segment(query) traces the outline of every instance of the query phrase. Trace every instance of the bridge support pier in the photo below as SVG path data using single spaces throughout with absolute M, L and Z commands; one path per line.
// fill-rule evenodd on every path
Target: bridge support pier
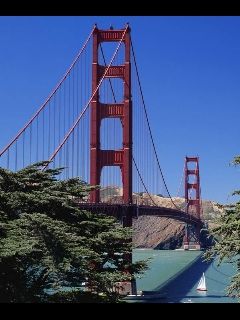
M 131 206 L 125 206 L 127 207 L 123 207 L 123 212 L 122 221 L 123 227 L 132 227 L 132 221 L 134 213 L 133 210 L 135 209 Z M 134 275 L 129 283 L 126 282 L 125 284 L 127 289 L 128 288 L 125 293 L 130 292 L 130 294 L 135 295 L 137 294 L 137 289 L 136 280 Z M 132 263 L 132 253 L 128 254 L 130 255 L 126 255 L 125 260 L 126 258 L 126 263 Z M 126 272 L 128 272 L 127 270 Z M 132 240 L 131 241 L 132 243 Z
M 183 243 L 183 246 L 184 250 L 199 250 L 201 249 L 200 240 L 200 226 L 196 225 L 192 225 L 186 224 L 185 227 L 185 235 Z

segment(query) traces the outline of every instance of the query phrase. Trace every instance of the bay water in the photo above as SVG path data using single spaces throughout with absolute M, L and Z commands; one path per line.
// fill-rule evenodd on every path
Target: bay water
M 226 287 L 229 285 L 231 277 L 236 273 L 236 266 L 229 263 L 222 263 L 219 267 L 216 260 L 209 262 L 203 261 L 202 255 L 202 251 L 167 250 L 139 249 L 135 249 L 133 252 L 133 261 L 150 259 L 148 264 L 149 268 L 141 278 L 137 278 L 137 291 L 153 291 L 161 294 L 161 298 L 146 301 L 142 300 L 136 302 L 157 303 L 238 303 L 237 299 L 226 296 Z M 196 290 L 199 281 L 204 271 L 205 275 L 207 288 L 207 292 L 200 292 Z

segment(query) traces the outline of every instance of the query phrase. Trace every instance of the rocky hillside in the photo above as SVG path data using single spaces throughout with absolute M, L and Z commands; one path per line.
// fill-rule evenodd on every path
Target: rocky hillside
M 177 248 L 181 246 L 184 234 L 184 223 L 172 219 L 160 217 L 140 216 L 139 218 L 133 220 L 133 241 L 135 246 L 139 248 L 173 249 Z M 213 226 L 212 220 L 223 213 L 223 209 L 221 205 L 213 201 L 206 200 L 202 201 L 203 211 L 203 217 L 205 221 L 207 221 L 210 228 Z M 111 200 L 112 203 L 116 203 L 120 201 L 122 194 L 122 189 L 118 188 L 106 188 L 101 191 L 101 197 L 102 201 Z M 168 198 L 157 195 L 152 195 L 153 200 L 157 205 L 172 208 L 174 208 L 172 201 Z M 139 204 L 151 204 L 146 193 L 133 194 L 133 201 L 135 204 L 137 200 Z M 185 208 L 185 203 L 184 198 L 176 197 L 172 197 L 174 203 L 181 208 Z

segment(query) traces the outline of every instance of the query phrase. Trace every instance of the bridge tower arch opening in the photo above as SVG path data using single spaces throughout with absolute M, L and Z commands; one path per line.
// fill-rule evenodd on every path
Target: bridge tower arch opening
M 185 157 L 185 201 L 186 203 L 185 212 L 189 215 L 190 219 L 193 217 L 201 221 L 202 216 L 201 195 L 200 183 L 199 164 L 199 157 Z M 196 250 L 200 249 L 200 232 L 201 224 L 185 224 L 185 233 L 183 246 L 185 250 L 192 249 L 196 249 Z

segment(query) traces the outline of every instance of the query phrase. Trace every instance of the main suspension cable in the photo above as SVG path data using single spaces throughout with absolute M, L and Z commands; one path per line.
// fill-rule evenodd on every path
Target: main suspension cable
M 95 89 L 87 103 L 75 122 L 66 135 L 61 143 L 53 153 L 49 159 L 47 164 L 44 166 L 43 166 L 42 170 L 44 170 L 55 157 L 56 155 L 63 146 L 68 139 L 69 137 L 76 127 L 88 108 L 93 98 L 98 91 L 108 71 L 114 60 L 116 55 L 125 36 L 128 26 L 127 26 L 124 31 L 121 39 L 118 44 L 118 45 L 113 55 L 111 60 L 98 84 L 97 88 Z
M 130 38 L 131 47 L 133 55 L 135 68 L 137 76 L 138 82 L 139 87 L 142 100 L 144 108 L 144 110 L 146 118 L 149 131 L 152 144 L 154 149 L 154 153 L 157 161 L 158 167 L 162 177 L 162 179 L 168 195 L 170 199 L 174 206 L 178 209 L 180 209 L 174 202 L 171 196 L 169 191 L 163 174 L 158 157 L 155 145 L 153 138 L 151 129 L 148 117 L 145 103 L 143 93 L 138 70 L 136 60 L 135 53 L 133 47 L 132 41 Z
M 154 205 L 158 206 L 152 198 L 145 184 L 142 176 L 140 172 L 136 162 L 133 155 L 132 154 L 132 159 L 138 174 L 144 188 L 149 197 L 153 203 Z M 110 78 L 109 77 L 109 81 L 111 89 L 111 90 L 114 100 L 115 103 L 117 103 L 116 97 L 113 89 L 112 83 Z M 106 61 L 104 53 L 102 47 L 101 43 L 100 46 L 100 48 L 103 59 L 105 65 L 106 67 Z
M 6 150 L 8 150 L 11 146 L 21 135 L 29 126 L 39 114 L 45 107 L 62 84 L 78 60 L 88 43 L 92 35 L 95 28 L 96 27 L 94 27 L 88 37 L 81 49 L 74 60 L 71 65 L 65 73 L 61 80 L 59 82 L 53 90 L 45 101 L 37 111 L 31 118 L 27 123 L 17 134 L 12 140 L 0 153 L 0 157 L 4 154 Z

